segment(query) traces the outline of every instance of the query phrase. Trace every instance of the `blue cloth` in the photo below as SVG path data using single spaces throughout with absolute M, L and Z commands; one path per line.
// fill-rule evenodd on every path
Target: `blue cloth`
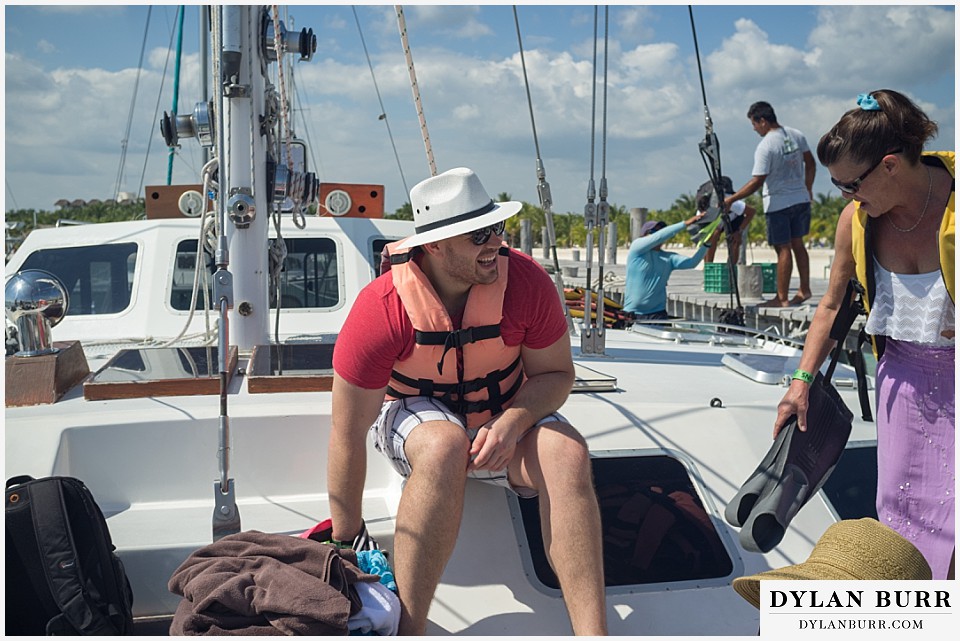
M 386 557 L 381 550 L 365 550 L 357 552 L 358 566 L 362 572 L 376 575 L 380 577 L 380 583 L 395 593 L 397 592 L 397 588 L 392 570 Z
M 624 309 L 635 314 L 648 314 L 666 310 L 667 285 L 671 272 L 677 269 L 693 269 L 702 261 L 707 249 L 706 245 L 699 248 L 693 256 L 688 257 L 656 248 L 685 229 L 685 222 L 678 222 L 647 236 L 634 240 L 629 249 L 627 258 Z

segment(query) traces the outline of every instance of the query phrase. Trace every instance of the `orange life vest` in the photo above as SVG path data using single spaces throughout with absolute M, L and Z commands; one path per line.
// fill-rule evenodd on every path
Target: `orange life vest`
M 473 285 L 469 292 L 460 329 L 455 330 L 451 319 L 434 288 L 408 251 L 395 249 L 399 242 L 388 246 L 393 284 L 415 331 L 415 345 L 409 358 L 395 364 L 385 398 L 393 400 L 413 396 L 437 397 L 454 412 L 465 417 L 469 428 L 477 428 L 510 405 L 524 378 L 520 358 L 521 346 L 506 346 L 500 336 L 503 302 L 508 276 L 508 247 L 502 247 L 497 258 L 499 277 L 489 285 Z

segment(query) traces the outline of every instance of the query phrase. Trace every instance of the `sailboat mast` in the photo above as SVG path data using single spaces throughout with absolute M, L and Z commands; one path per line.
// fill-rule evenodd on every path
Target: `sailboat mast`
M 267 159 L 266 139 L 259 124 L 264 118 L 265 83 L 257 45 L 259 34 L 259 7 L 243 5 L 223 5 L 222 10 L 219 74 L 215 78 L 219 84 L 218 98 L 222 107 L 222 127 L 220 165 L 220 204 L 226 240 L 224 261 L 229 263 L 233 282 L 233 303 L 229 313 L 230 340 L 241 350 L 251 350 L 254 346 L 269 343 L 269 300 L 266 274 L 268 270 L 267 229 L 268 224 Z

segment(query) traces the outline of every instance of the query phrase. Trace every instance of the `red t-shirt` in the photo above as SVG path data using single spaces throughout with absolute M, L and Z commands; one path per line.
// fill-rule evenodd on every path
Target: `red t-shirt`
M 393 285 L 391 273 L 387 272 L 373 281 L 360 292 L 335 343 L 333 365 L 336 372 L 348 382 L 366 389 L 376 389 L 386 386 L 395 363 L 409 357 L 414 346 L 414 328 Z M 510 346 L 523 345 L 532 349 L 543 349 L 553 344 L 567 332 L 566 320 L 554 282 L 540 265 L 527 255 L 511 250 L 509 254 L 508 283 L 504 296 L 501 336 L 505 344 Z M 459 319 L 454 319 L 455 326 L 459 327 Z

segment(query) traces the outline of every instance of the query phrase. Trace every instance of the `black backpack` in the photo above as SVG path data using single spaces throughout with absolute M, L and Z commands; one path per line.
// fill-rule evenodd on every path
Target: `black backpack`
M 51 477 L 36 480 L 26 475 L 8 479 L 6 486 L 6 612 L 5 631 L 7 635 L 108 635 L 131 634 L 133 630 L 132 591 L 121 561 L 117 556 L 103 514 L 87 487 L 78 479 L 67 477 Z

